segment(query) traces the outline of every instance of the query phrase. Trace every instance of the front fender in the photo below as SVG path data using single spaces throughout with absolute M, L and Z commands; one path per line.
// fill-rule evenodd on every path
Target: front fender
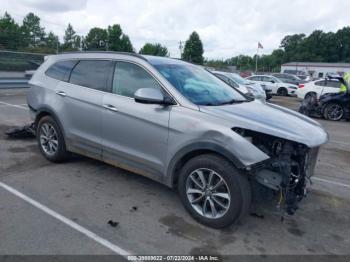
M 269 159 L 269 156 L 264 153 L 253 145 L 248 141 L 245 141 L 247 148 L 240 150 L 246 152 L 248 147 L 249 154 L 245 156 L 236 153 L 242 145 L 237 144 L 229 146 L 225 146 L 221 144 L 212 142 L 213 140 L 209 141 L 200 141 L 192 143 L 183 147 L 173 156 L 168 165 L 166 173 L 166 179 L 165 184 L 171 187 L 173 186 L 176 177 L 175 170 L 179 161 L 180 161 L 189 154 L 202 151 L 208 151 L 216 153 L 224 157 L 232 163 L 236 168 L 242 169 L 265 160 Z M 234 147 L 236 150 L 232 150 Z M 247 146 L 248 144 L 252 146 Z

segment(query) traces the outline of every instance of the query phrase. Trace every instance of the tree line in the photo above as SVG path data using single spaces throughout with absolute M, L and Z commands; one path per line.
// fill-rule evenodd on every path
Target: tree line
M 118 24 L 111 25 L 106 28 L 95 27 L 90 29 L 86 36 L 78 35 L 69 22 L 65 32 L 62 43 L 57 36 L 51 31 L 47 33 L 40 23 L 40 18 L 36 15 L 32 13 L 28 13 L 24 18 L 21 25 L 16 22 L 9 13 L 5 12 L 4 16 L 0 17 L 0 49 L 42 53 L 56 53 L 60 52 L 81 50 L 108 51 L 136 52 L 132 44 L 128 35 L 124 33 L 120 25 Z M 183 59 L 203 64 L 203 49 L 202 44 L 197 33 L 194 32 L 190 37 L 190 41 L 186 41 L 185 48 L 183 54 Z M 140 54 L 163 56 L 169 56 L 170 54 L 167 48 L 159 43 L 145 43 L 143 47 L 139 50 Z M 200 45 L 199 49 L 196 47 Z
M 47 33 L 40 23 L 40 18 L 32 13 L 27 14 L 24 18 L 21 24 L 16 23 L 14 19 L 5 11 L 4 17 L 0 17 L 0 49 L 16 50 L 43 53 L 54 53 L 66 51 L 83 50 L 88 50 L 136 52 L 132 44 L 128 35 L 124 33 L 120 25 L 118 24 L 111 25 L 106 28 L 95 27 L 90 29 L 86 36 L 78 35 L 71 24 L 68 24 L 63 38 L 63 42 L 51 31 Z M 288 35 L 283 38 L 278 49 L 273 50 L 272 54 L 262 55 L 258 55 L 258 71 L 279 71 L 281 64 L 292 61 L 305 62 L 350 62 L 350 27 L 345 27 L 335 32 L 324 32 L 321 30 L 316 30 L 309 35 L 301 34 Z M 204 59 L 203 54 L 203 44 L 197 32 L 193 32 L 186 41 L 180 57 L 184 60 L 217 68 L 223 68 L 229 66 L 236 66 L 238 70 L 255 70 L 255 65 L 256 55 L 253 56 L 243 55 L 234 56 L 224 60 Z M 140 54 L 163 56 L 170 56 L 167 47 L 158 43 L 145 43 L 143 47 L 139 50 Z
M 286 35 L 281 41 L 279 48 L 274 50 L 271 54 L 258 56 L 258 71 L 269 71 L 267 72 L 279 71 L 281 64 L 289 62 L 350 62 L 350 27 L 344 27 L 336 32 L 324 32 L 321 30 L 315 30 L 310 35 L 300 34 Z M 225 60 L 207 60 L 206 63 L 209 66 L 217 67 L 236 66 L 238 70 L 242 71 L 255 69 L 255 64 L 256 56 L 239 55 Z

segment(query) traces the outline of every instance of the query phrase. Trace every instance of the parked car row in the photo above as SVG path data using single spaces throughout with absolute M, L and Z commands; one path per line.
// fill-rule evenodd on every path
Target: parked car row
M 337 121 L 343 119 L 349 119 L 350 115 L 349 94 L 339 95 L 341 83 L 339 79 L 338 75 L 327 75 L 326 78 L 312 81 L 303 80 L 293 74 L 281 73 L 276 73 L 269 75 L 253 75 L 243 78 L 239 75 L 234 73 L 217 71 L 213 71 L 212 73 L 234 88 L 249 96 L 265 101 L 271 98 L 272 94 L 284 96 L 296 96 L 302 100 L 299 112 L 300 112 L 308 116 L 318 117 L 322 117 L 329 120 Z M 265 95 L 261 96 L 262 90 L 265 89 Z
M 218 71 L 213 71 L 212 73 L 228 84 L 234 88 L 238 89 L 238 90 L 247 95 L 263 101 L 270 99 L 272 96 L 271 90 L 267 88 L 268 89 L 264 89 L 261 85 L 251 82 L 248 81 L 237 74 L 233 73 L 224 72 Z
M 279 79 L 283 82 L 285 83 L 289 83 L 294 85 L 298 85 L 304 83 L 308 82 L 304 80 L 303 80 L 297 76 L 292 74 L 282 73 L 275 73 L 271 75 Z

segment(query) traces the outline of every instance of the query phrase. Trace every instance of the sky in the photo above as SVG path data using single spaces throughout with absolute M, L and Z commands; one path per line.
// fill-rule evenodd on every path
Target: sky
M 41 18 L 41 24 L 47 32 L 51 30 L 62 39 L 68 23 L 72 24 L 75 31 L 80 35 L 86 35 L 91 27 L 98 27 L 105 28 L 109 25 L 120 24 L 124 33 L 129 36 L 134 47 L 137 52 L 147 42 L 157 42 L 166 45 L 172 57 L 180 57 L 179 41 L 185 41 L 194 30 L 199 34 L 203 44 L 205 57 L 212 59 L 224 59 L 241 54 L 254 55 L 259 41 L 265 47 L 259 50 L 259 54 L 267 54 L 278 47 L 282 38 L 287 34 L 302 33 L 308 34 L 317 29 L 328 31 L 334 31 L 345 26 L 350 26 L 350 0 L 344 0 L 220 0 L 102 0 L 1 0 L 0 7 L 0 15 L 3 15 L 5 11 L 9 12 L 18 23 L 22 23 L 23 17 L 31 11 Z

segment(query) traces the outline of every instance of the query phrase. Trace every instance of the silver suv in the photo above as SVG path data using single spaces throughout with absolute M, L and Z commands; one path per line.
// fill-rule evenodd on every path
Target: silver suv
M 48 56 L 30 80 L 31 87 L 27 99 L 35 123 L 38 145 L 44 157 L 53 162 L 62 162 L 72 152 L 91 157 L 145 176 L 177 189 L 184 206 L 195 219 L 202 223 L 215 228 L 225 227 L 243 217 L 249 210 L 252 200 L 261 200 L 267 195 L 260 192 L 268 192 L 279 197 L 281 208 L 291 215 L 295 212 L 298 203 L 305 194 L 307 183 L 314 170 L 319 147 L 327 141 L 327 134 L 318 123 L 304 116 L 282 107 L 254 100 L 237 91 L 203 68 L 180 60 L 124 53 L 100 52 L 78 52 Z

